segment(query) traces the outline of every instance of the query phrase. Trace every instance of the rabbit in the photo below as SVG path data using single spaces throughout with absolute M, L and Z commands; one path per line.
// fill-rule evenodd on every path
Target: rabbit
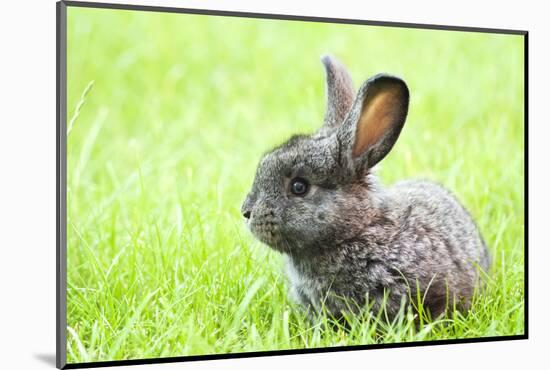
M 457 307 L 461 310 L 469 309 L 472 296 L 480 280 L 481 270 L 488 270 L 491 260 L 487 247 L 472 217 L 453 195 L 439 184 L 423 180 L 404 180 L 386 188 L 380 184 L 373 169 L 392 149 L 404 125 L 408 111 L 409 89 L 403 79 L 387 74 L 378 74 L 365 81 L 355 94 L 350 74 L 336 58 L 327 55 L 320 58 L 325 69 L 327 104 L 323 126 L 312 135 L 296 135 L 263 156 L 258 165 L 251 189 L 243 203 L 241 211 L 252 234 L 263 243 L 284 255 L 291 296 L 301 305 L 318 313 L 324 310 L 335 317 L 341 317 L 347 312 L 358 313 L 369 303 L 369 309 L 375 311 L 382 309 L 392 318 L 406 302 L 412 308 L 419 292 L 423 300 L 423 309 L 433 317 L 441 315 L 450 307 Z

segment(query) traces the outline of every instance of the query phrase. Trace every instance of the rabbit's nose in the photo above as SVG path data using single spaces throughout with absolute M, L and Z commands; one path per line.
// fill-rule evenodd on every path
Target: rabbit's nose
M 251 218 L 254 200 L 253 201 L 251 193 L 248 193 L 241 207 L 241 214 L 242 214 L 244 218 L 249 219 Z

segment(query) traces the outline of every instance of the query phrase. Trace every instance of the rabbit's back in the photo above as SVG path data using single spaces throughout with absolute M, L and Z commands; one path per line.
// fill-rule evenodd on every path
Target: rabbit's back
M 455 265 L 474 262 L 484 269 L 488 269 L 490 261 L 486 246 L 471 215 L 455 196 L 440 184 L 425 180 L 404 180 L 396 183 L 387 189 L 388 197 L 393 204 L 389 211 L 394 213 L 393 218 L 403 220 L 406 225 L 400 225 L 403 229 L 399 237 L 402 241 L 418 239 L 424 235 L 436 240 L 440 240 L 447 247 L 439 251 L 435 246 L 432 252 L 440 254 L 442 258 L 448 257 L 453 259 Z
M 427 291 L 428 300 L 435 306 L 441 305 L 449 299 L 449 295 L 455 295 L 467 306 L 479 278 L 479 269 L 488 270 L 490 262 L 489 253 L 476 225 L 471 216 L 454 195 L 440 185 L 432 182 L 421 180 L 408 180 L 399 182 L 387 189 L 391 205 L 389 209 L 398 225 L 392 245 L 395 264 L 395 268 L 403 272 L 413 286 L 418 285 L 423 291 Z

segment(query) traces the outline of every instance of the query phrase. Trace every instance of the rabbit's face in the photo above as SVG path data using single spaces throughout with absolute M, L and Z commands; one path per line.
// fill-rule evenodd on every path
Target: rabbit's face
M 332 58 L 323 57 L 327 80 L 327 108 L 324 125 L 316 134 L 295 136 L 263 157 L 258 167 L 252 188 L 242 206 L 242 212 L 252 232 L 258 239 L 279 251 L 291 254 L 308 251 L 317 251 L 321 248 L 336 244 L 336 240 L 353 237 L 370 218 L 370 204 L 377 199 L 369 181 L 369 170 L 389 152 L 399 135 L 407 114 L 409 95 L 407 87 L 403 80 L 387 75 L 377 75 L 365 82 L 355 96 L 350 78 L 344 67 Z
M 242 212 L 252 233 L 260 240 L 273 248 L 282 252 L 291 253 L 322 243 L 331 238 L 340 218 L 338 202 L 341 197 L 342 172 L 337 162 L 337 145 L 333 137 L 319 137 L 297 136 L 264 156 L 258 167 L 253 185 L 242 207 Z

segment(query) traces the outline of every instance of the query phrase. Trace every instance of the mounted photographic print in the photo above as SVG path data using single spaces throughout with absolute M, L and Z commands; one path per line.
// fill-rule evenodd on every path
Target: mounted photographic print
M 527 146 L 526 64 L 527 32 L 307 17 L 60 1 L 58 5 L 58 367 L 66 368 L 378 348 L 527 338 L 526 265 L 526 152 Z

